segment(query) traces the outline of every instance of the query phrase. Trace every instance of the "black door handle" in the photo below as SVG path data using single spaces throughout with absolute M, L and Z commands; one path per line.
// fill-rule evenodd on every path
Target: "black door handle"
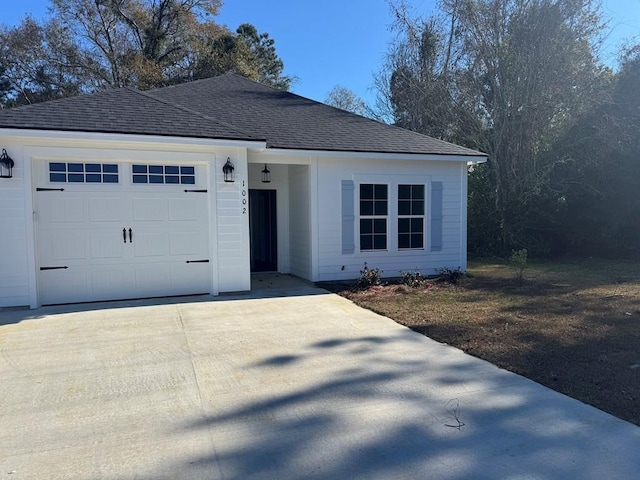
M 131 244 L 133 242 L 132 237 L 132 230 L 133 229 L 129 228 L 129 240 Z
M 127 243 L 126 238 L 126 230 L 127 229 L 123 228 L 123 239 L 124 243 Z

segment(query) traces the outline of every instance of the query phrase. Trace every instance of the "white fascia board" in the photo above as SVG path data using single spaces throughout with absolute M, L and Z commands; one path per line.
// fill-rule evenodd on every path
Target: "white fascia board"
M 357 158 L 387 160 L 411 160 L 434 161 L 460 162 L 475 163 L 482 163 L 487 160 L 487 156 L 482 154 L 476 156 L 466 155 L 430 154 L 388 153 L 340 151 L 306 150 L 280 149 L 272 148 L 260 149 L 259 153 L 264 155 L 285 156 L 302 156 L 340 158 Z
M 36 139 L 43 139 L 57 141 L 66 141 L 70 140 L 95 142 L 98 141 L 119 142 L 149 144 L 168 144 L 213 147 L 266 148 L 266 142 L 262 141 L 255 141 L 199 138 L 162 136 L 131 134 L 123 134 L 50 130 L 11 129 L 3 128 L 0 131 L 0 136 L 19 138 Z

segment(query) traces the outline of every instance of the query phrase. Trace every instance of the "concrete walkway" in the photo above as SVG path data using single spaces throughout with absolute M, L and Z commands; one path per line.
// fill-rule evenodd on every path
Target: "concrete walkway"
M 640 479 L 640 428 L 424 337 L 323 290 L 303 285 L 284 296 L 276 289 L 259 291 L 250 296 L 204 297 L 157 302 L 139 301 L 27 310 L 0 310 L 0 479 L 151 479 L 452 479 Z

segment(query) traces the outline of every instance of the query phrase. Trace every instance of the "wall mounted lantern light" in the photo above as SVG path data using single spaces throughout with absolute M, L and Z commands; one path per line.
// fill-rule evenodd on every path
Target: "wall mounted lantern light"
M 227 160 L 222 169 L 224 174 L 224 181 L 228 183 L 233 183 L 235 179 L 234 172 L 235 169 L 233 163 L 231 162 L 229 157 L 228 156 Z
M 267 165 L 265 163 L 264 168 L 261 172 L 261 179 L 262 183 L 270 183 L 271 181 L 271 173 Z
M 8 155 L 5 149 L 2 149 L 2 153 L 0 156 L 0 178 L 12 178 L 12 170 L 15 164 L 13 160 Z

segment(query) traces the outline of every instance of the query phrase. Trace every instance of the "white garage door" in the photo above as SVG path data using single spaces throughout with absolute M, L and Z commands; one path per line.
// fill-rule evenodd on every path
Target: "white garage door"
M 69 162 L 43 162 L 36 171 L 36 222 L 40 303 L 49 304 L 205 293 L 210 293 L 209 231 L 205 167 L 196 165 L 159 165 L 116 163 Z

